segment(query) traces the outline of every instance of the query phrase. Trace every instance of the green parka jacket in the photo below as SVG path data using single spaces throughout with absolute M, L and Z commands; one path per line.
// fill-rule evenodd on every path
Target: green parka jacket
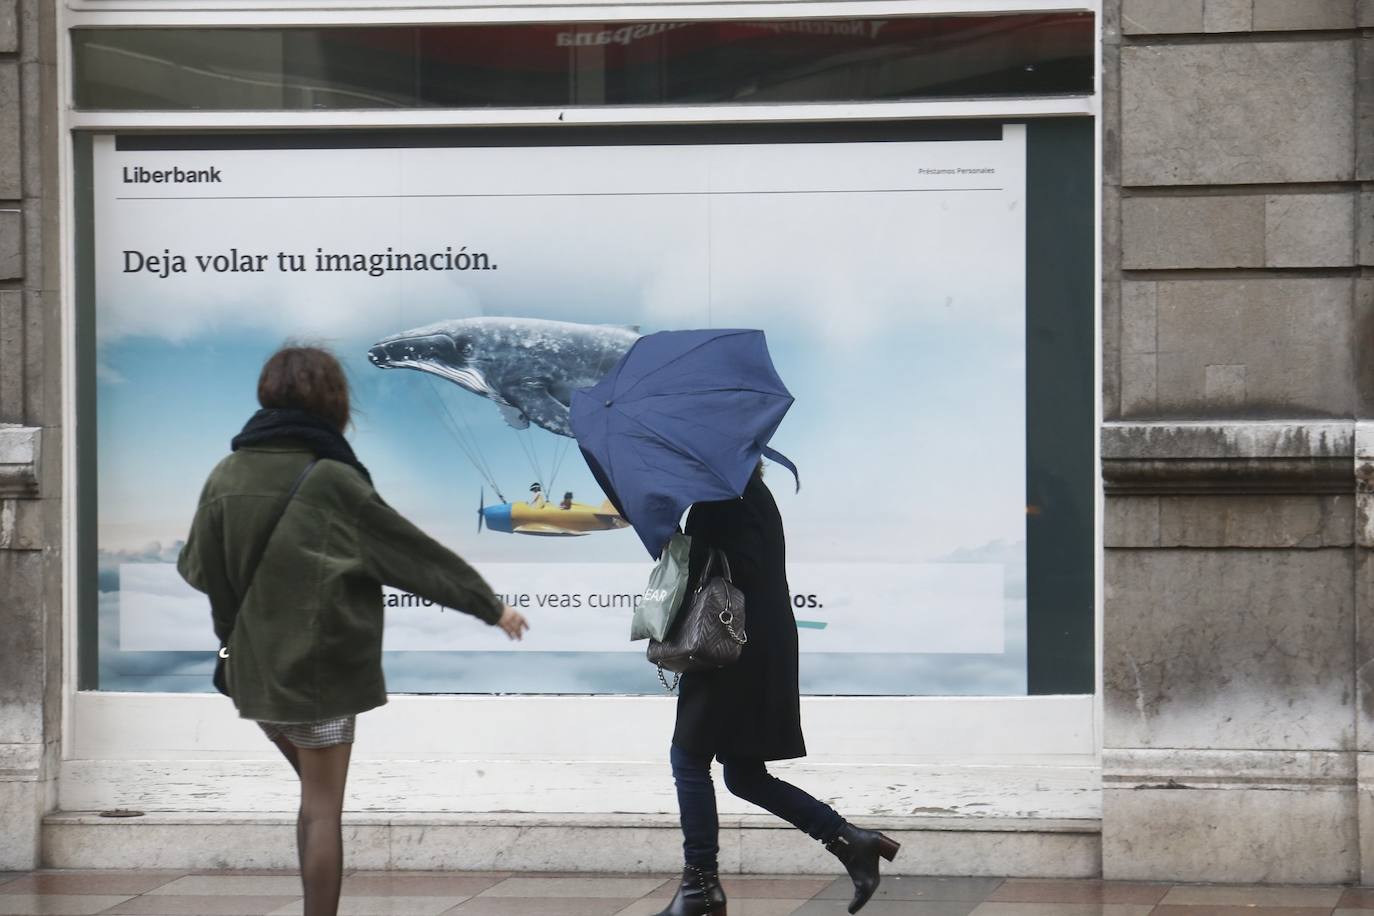
M 319 460 L 281 516 L 241 606 L 239 600 L 256 545 L 265 537 L 290 488 L 313 455 L 306 447 L 285 440 L 240 449 L 222 460 L 207 480 L 178 568 L 186 582 L 209 596 L 215 633 L 223 643 L 228 636 L 227 683 L 242 718 L 280 722 L 305 722 L 359 713 L 387 702 L 382 666 L 383 583 L 496 624 L 502 605 L 481 576 L 458 556 L 417 528 L 384 502 L 357 469 L 335 460 Z

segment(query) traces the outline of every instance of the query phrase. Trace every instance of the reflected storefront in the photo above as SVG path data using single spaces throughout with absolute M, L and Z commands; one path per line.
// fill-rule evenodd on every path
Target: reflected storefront
M 80 108 L 118 110 L 295 110 L 377 108 L 512 108 L 562 106 L 862 102 L 909 99 L 1089 95 L 1093 94 L 1095 18 L 1086 12 L 1011 16 L 944 16 L 720 22 L 629 22 L 358 28 L 224 29 L 92 29 L 73 32 L 75 102 Z

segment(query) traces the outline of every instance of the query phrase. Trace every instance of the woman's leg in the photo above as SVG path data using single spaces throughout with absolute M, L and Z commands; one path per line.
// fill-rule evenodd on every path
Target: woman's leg
M 289 763 L 299 778 L 301 772 L 298 749 L 283 736 L 278 735 L 271 739 Z
M 763 761 L 749 758 L 721 757 L 726 787 L 734 795 L 767 810 L 795 826 L 822 843 L 829 843 L 838 835 L 845 822 L 835 810 L 799 788 L 769 774 Z
M 679 802 L 680 820 L 684 838 L 684 860 L 686 865 L 714 871 L 717 867 L 719 829 L 716 801 L 710 770 L 712 758 L 691 753 L 673 745 L 669 754 Z
M 726 786 L 733 794 L 770 811 L 825 844 L 827 850 L 842 862 L 854 883 L 854 895 L 848 908 L 850 914 L 857 913 L 870 900 L 880 883 L 878 860 L 880 856 L 891 862 L 900 846 L 897 842 L 877 832 L 859 829 L 849 824 L 832 808 L 800 789 L 770 775 L 764 762 L 756 759 L 722 758 Z
M 317 749 L 297 748 L 301 778 L 301 805 L 298 823 L 298 844 L 300 848 L 301 874 L 304 893 L 304 916 L 336 916 L 340 894 L 343 860 L 341 820 L 346 780 L 352 745 L 345 743 Z
M 657 916 L 726 916 L 726 900 L 717 872 L 719 828 L 715 796 L 710 771 L 712 756 L 689 753 L 675 745 L 671 747 L 670 758 L 678 795 L 681 824 L 684 838 L 684 853 L 685 865 L 681 882 L 675 896 Z
M 298 749 L 290 741 L 280 734 L 270 733 L 273 742 L 289 763 L 299 779 L 301 773 L 301 769 Z M 303 871 L 304 865 L 304 840 L 303 819 L 299 810 L 296 833 L 296 841 L 299 861 Z

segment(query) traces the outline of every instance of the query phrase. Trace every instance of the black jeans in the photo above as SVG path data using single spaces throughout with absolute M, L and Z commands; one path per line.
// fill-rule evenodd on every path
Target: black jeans
M 839 832 L 845 821 L 835 810 L 804 791 L 769 774 L 763 760 L 721 756 L 726 787 L 734 795 L 771 812 L 821 842 L 830 842 Z M 714 870 L 717 866 L 719 828 L 715 795 L 711 774 L 712 756 L 694 754 L 672 745 L 670 758 L 677 791 L 684 842 L 685 864 Z

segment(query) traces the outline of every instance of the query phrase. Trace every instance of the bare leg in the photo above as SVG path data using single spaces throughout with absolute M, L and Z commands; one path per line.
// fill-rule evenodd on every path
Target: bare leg
M 302 792 L 298 831 L 298 838 L 301 851 L 301 874 L 304 893 L 304 916 L 337 916 L 343 865 L 341 817 L 352 744 L 341 744 L 319 749 L 297 749 L 300 762 Z

